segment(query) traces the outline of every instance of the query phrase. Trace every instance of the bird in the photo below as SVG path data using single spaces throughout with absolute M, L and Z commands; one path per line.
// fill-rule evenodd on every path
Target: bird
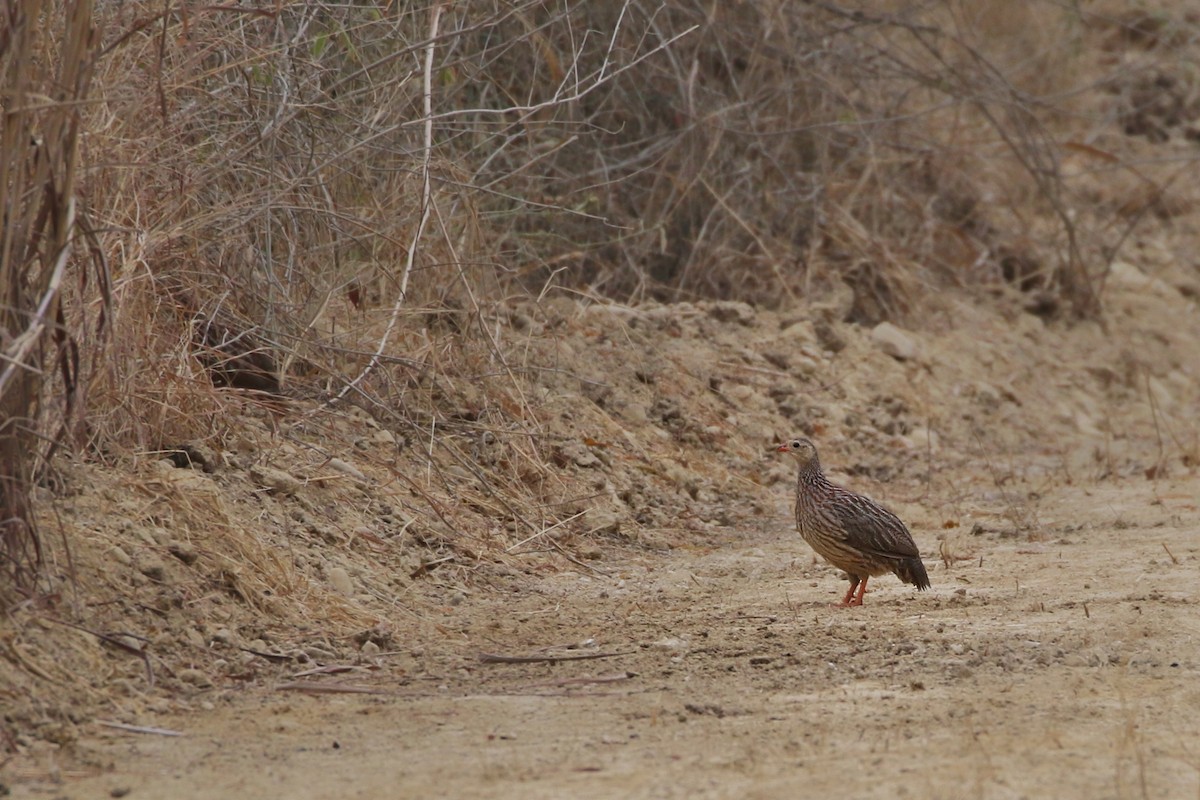
M 776 445 L 776 451 L 790 453 L 799 464 L 796 492 L 796 525 L 801 536 L 816 552 L 848 575 L 850 587 L 839 606 L 862 606 L 868 578 L 891 571 L 903 582 L 923 591 L 930 587 L 930 582 L 918 548 L 906 526 L 895 514 L 869 498 L 831 483 L 823 473 L 815 445 L 807 438 L 797 437 Z

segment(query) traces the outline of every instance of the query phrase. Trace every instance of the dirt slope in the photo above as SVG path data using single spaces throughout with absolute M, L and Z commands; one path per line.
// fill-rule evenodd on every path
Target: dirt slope
M 525 592 L 439 611 L 426 623 L 444 634 L 403 643 L 396 655 L 367 660 L 345 682 L 397 692 L 383 696 L 302 695 L 256 690 L 235 692 L 209 713 L 159 716 L 151 722 L 187 733 L 179 739 L 92 729 L 85 745 L 95 767 L 74 770 L 56 787 L 44 779 L 18 788 L 16 796 L 104 796 L 218 798 L 234 796 L 679 797 L 1183 797 L 1200 788 L 1200 720 L 1188 711 L 1200 703 L 1200 627 L 1196 613 L 1200 542 L 1192 522 L 1200 499 L 1193 482 L 1140 482 L 1055 491 L 1041 502 L 1048 538 L 1038 544 L 987 533 L 970 539 L 970 558 L 932 570 L 934 589 L 925 596 L 882 578 L 859 610 L 830 609 L 843 585 L 833 569 L 816 564 L 783 524 L 741 532 L 737 544 L 644 557 L 609 565 L 608 575 L 555 574 Z M 620 653 L 606 659 L 547 664 L 481 664 L 478 653 L 535 654 L 568 642 L 554 654 Z M 412 671 L 412 680 L 397 681 L 399 662 Z
M 283 413 L 254 410 L 224 420 L 200 470 L 168 461 L 67 465 L 62 498 L 47 505 L 73 547 L 52 554 L 61 592 L 13 613 L 0 637 L 8 757 L 1 782 L 19 795 L 133 788 L 142 796 L 222 796 L 275 786 L 305 797 L 391 785 L 413 794 L 451 787 L 455 795 L 776 795 L 785 789 L 941 796 L 1037 796 L 1055 780 L 1057 796 L 1174 796 L 1198 785 L 1194 719 L 1172 711 L 1196 706 L 1197 419 L 1200 327 L 1186 276 L 1166 257 L 1139 267 L 1119 263 L 1107 280 L 1105 324 L 1064 325 L 960 296 L 932 298 L 920 330 L 871 330 L 838 322 L 816 306 L 780 316 L 732 303 L 627 308 L 558 301 L 505 309 L 508 364 L 536 365 L 522 390 L 537 415 L 537 434 L 491 426 L 486 401 L 466 421 L 441 420 L 436 448 L 355 408 L 319 413 L 299 402 Z M 921 596 L 887 578 L 874 583 L 865 610 L 827 609 L 845 588 L 836 573 L 813 558 L 789 527 L 792 465 L 765 452 L 770 441 L 800 430 L 815 437 L 834 478 L 883 500 L 909 522 L 930 568 L 934 590 Z M 528 655 L 563 645 L 622 656 L 557 664 L 482 664 L 479 654 Z M 489 489 L 497 480 L 536 487 L 538 507 L 506 510 Z M 185 730 L 183 739 L 115 732 L 97 721 Z M 416 513 L 419 503 L 439 492 L 442 521 Z M 349 686 L 386 695 L 325 694 Z M 531 469 L 530 446 L 550 465 Z

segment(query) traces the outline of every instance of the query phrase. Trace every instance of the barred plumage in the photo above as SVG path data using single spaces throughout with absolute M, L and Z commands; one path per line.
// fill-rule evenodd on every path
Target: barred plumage
M 918 549 L 905 525 L 895 514 L 866 497 L 847 490 L 828 481 L 822 471 L 815 446 L 809 439 L 797 438 L 779 445 L 776 451 L 793 453 L 800 465 L 796 493 L 796 522 L 799 533 L 814 550 L 835 566 L 847 572 L 851 585 L 840 605 L 861 605 L 868 578 L 891 571 L 905 583 L 915 585 L 918 590 L 929 589 L 930 583 Z

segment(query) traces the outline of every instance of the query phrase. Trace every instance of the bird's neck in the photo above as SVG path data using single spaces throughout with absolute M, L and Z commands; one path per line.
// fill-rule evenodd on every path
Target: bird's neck
M 798 478 L 798 484 L 801 488 L 821 486 L 825 486 L 830 484 L 824 475 L 818 458 L 814 456 L 810 461 L 800 466 Z

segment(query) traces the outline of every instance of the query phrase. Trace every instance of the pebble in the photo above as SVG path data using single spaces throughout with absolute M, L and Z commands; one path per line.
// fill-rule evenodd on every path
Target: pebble
M 381 651 L 379 645 L 372 641 L 367 640 L 362 646 L 360 651 L 363 656 L 370 657 L 378 655 Z
M 1160 279 L 1150 276 L 1134 265 L 1121 261 L 1114 261 L 1109 268 L 1108 280 L 1110 284 L 1136 290 L 1144 291 L 1149 290 L 1163 297 L 1171 298 L 1178 297 L 1179 293 L 1176 289 Z
M 117 633 L 110 637 L 119 642 L 127 648 L 134 652 L 142 652 L 146 646 L 146 642 L 132 635 Z
M 322 663 L 329 663 L 336 660 L 336 655 L 332 652 L 317 646 L 305 646 L 302 652 L 311 660 Z
M 581 468 L 595 468 L 603 466 L 603 463 L 592 450 L 582 443 L 577 441 L 568 441 L 559 448 L 559 460 L 563 462 L 572 463 Z
M 166 546 L 168 552 L 185 564 L 190 565 L 196 561 L 198 556 L 197 552 L 193 546 L 189 543 L 176 540 L 170 540 Z
M 211 687 L 213 683 L 212 679 L 203 671 L 193 668 L 187 668 L 179 671 L 178 676 L 179 680 L 185 683 L 201 688 Z
M 236 636 L 229 628 L 221 628 L 211 635 L 212 641 L 224 644 L 230 644 L 235 642 Z
M 109 555 L 115 560 L 124 565 L 132 565 L 133 561 L 132 557 L 123 549 L 119 546 L 114 545 L 109 551 Z
M 159 582 L 164 582 L 167 576 L 165 563 L 155 555 L 149 554 L 140 554 L 137 563 L 137 569 L 144 575 L 152 580 Z
M 741 325 L 750 326 L 754 324 L 756 317 L 756 312 L 754 308 L 746 303 L 738 301 L 719 301 L 712 304 L 708 311 L 709 316 L 721 322 L 736 322 Z
M 608 509 L 598 508 L 588 509 L 586 515 L 591 533 L 600 533 L 608 535 L 615 535 L 619 533 L 621 528 L 621 519 L 618 513 Z
M 672 652 L 682 652 L 687 650 L 689 645 L 686 640 L 676 637 L 669 637 L 651 643 L 650 647 L 657 650 Z
M 882 352 L 900 360 L 913 360 L 919 358 L 921 351 L 919 343 L 914 336 L 889 322 L 881 322 L 871 332 L 871 339 Z
M 342 473 L 350 476 L 360 481 L 366 482 L 367 478 L 365 474 L 352 464 L 339 458 L 331 458 L 329 462 L 330 467 Z
M 214 449 L 200 442 L 190 442 L 182 445 L 170 455 L 170 459 L 176 468 L 185 468 L 200 469 L 208 473 L 214 472 L 220 465 L 220 458 Z
M 302 482 L 290 474 L 284 471 L 260 465 L 250 467 L 249 473 L 251 478 L 261 487 L 273 492 L 286 495 L 295 494 L 302 487 Z
M 328 580 L 335 591 L 345 596 L 349 596 L 353 594 L 354 590 L 354 584 L 352 579 L 347 570 L 341 567 L 333 567 L 328 570 Z

